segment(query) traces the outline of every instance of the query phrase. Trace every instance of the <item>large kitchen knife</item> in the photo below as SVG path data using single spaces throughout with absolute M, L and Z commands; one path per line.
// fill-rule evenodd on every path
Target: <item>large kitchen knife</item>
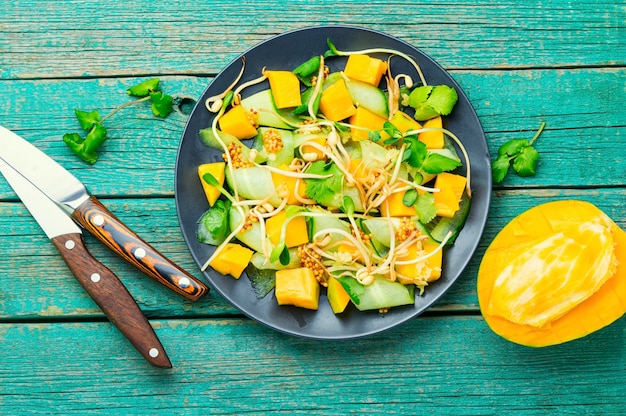
M 128 228 L 94 197 L 89 195 L 83 184 L 73 175 L 39 149 L 8 129 L 0 126 L 0 158 L 29 181 L 33 185 L 65 211 L 77 222 L 121 257 L 149 276 L 188 299 L 196 301 L 209 290 L 207 286 L 169 260 Z
M 170 368 L 172 365 L 164 349 L 150 324 L 124 285 L 110 270 L 91 255 L 83 243 L 81 230 L 70 217 L 45 195 L 36 188 L 19 173 L 0 159 L 0 171 L 46 234 L 56 247 L 75 277 L 108 318 L 144 357 L 152 364 L 159 367 Z

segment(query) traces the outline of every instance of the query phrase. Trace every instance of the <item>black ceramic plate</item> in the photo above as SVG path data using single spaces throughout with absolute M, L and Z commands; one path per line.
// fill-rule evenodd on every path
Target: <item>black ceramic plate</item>
M 339 50 L 348 51 L 378 47 L 399 50 L 416 58 L 429 85 L 444 84 L 456 88 L 460 97 L 451 115 L 445 117 L 444 126 L 458 136 L 468 151 L 471 163 L 472 205 L 466 224 L 453 246 L 445 250 L 442 278 L 427 287 L 424 294 L 416 297 L 414 306 L 398 307 L 383 316 L 376 311 L 359 312 L 351 304 L 344 313 L 335 316 L 330 308 L 323 290 L 321 295 L 319 311 L 313 311 L 287 306 L 278 306 L 273 291 L 262 299 L 257 299 L 246 276 L 236 280 L 229 276 L 224 276 L 210 269 L 204 274 L 213 288 L 248 317 L 281 332 L 310 338 L 327 339 L 347 339 L 375 334 L 398 325 L 420 314 L 444 294 L 458 278 L 474 253 L 485 226 L 490 202 L 491 182 L 490 160 L 484 133 L 469 100 L 451 76 L 430 58 L 411 45 L 388 35 L 367 29 L 344 26 L 321 26 L 291 31 L 271 38 L 244 52 L 246 68 L 241 82 L 257 78 L 263 68 L 291 70 L 310 58 L 327 50 L 327 39 L 331 39 Z M 240 56 L 218 74 L 199 100 L 191 115 L 182 137 L 176 164 L 176 205 L 183 234 L 193 258 L 200 267 L 211 255 L 213 247 L 198 243 L 196 239 L 196 222 L 208 206 L 197 175 L 197 165 L 221 160 L 221 152 L 205 147 L 199 139 L 198 131 L 211 125 L 213 114 L 207 111 L 204 103 L 207 98 L 220 93 L 232 83 L 241 69 Z M 414 69 L 401 58 L 395 58 L 392 62 L 392 73 L 410 73 L 415 80 L 419 80 Z M 331 70 L 342 70 L 347 58 L 332 58 L 326 61 Z M 269 86 L 265 83 L 243 91 L 244 97 Z

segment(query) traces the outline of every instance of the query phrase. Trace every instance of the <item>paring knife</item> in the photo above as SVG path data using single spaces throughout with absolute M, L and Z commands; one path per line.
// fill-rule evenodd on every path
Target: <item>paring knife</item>
M 53 242 L 77 280 L 109 319 L 143 356 L 150 363 L 159 367 L 172 368 L 171 363 L 162 345 L 150 324 L 131 295 L 121 281 L 105 266 L 93 257 L 84 245 L 80 228 L 53 202 L 10 166 L 0 159 L 0 171 L 49 238 Z
M 187 299 L 196 301 L 210 289 L 203 283 L 169 260 L 128 228 L 94 197 L 89 195 L 83 184 L 73 175 L 39 149 L 8 129 L 0 126 L 0 158 L 65 211 L 78 223 L 121 257 L 141 271 Z

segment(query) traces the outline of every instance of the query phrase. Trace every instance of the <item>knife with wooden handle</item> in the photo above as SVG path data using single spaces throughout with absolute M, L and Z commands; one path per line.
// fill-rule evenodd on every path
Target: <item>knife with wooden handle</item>
M 90 196 L 83 184 L 73 175 L 39 149 L 8 129 L 0 126 L 0 158 L 32 184 L 36 188 L 54 202 L 87 230 L 121 257 L 150 277 L 189 300 L 196 301 L 210 290 L 205 284 L 176 265 L 139 237 L 119 220 L 94 197 Z
M 56 247 L 73 274 L 86 291 L 110 320 L 148 362 L 159 367 L 172 368 L 171 362 L 152 327 L 131 295 L 121 281 L 105 266 L 93 257 L 84 246 L 81 230 L 68 215 L 20 174 L 0 158 L 0 171 L 46 234 Z

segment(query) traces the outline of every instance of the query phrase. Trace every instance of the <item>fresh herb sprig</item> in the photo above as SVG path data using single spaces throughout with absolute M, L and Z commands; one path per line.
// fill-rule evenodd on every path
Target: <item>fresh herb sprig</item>
M 492 165 L 493 182 L 498 183 L 502 182 L 508 173 L 511 166 L 518 176 L 522 177 L 535 176 L 539 158 L 539 153 L 533 146 L 533 144 L 539 136 L 547 123 L 542 122 L 538 130 L 534 136 L 530 141 L 526 139 L 512 139 L 500 146 L 497 157 Z
M 160 79 L 154 78 L 142 82 L 127 89 L 127 94 L 134 97 L 139 99 L 119 105 L 103 118 L 97 110 L 89 112 L 75 109 L 75 114 L 82 128 L 86 133 L 85 138 L 78 133 L 68 133 L 63 135 L 63 140 L 70 150 L 84 161 L 90 164 L 95 164 L 98 158 L 98 150 L 107 139 L 107 130 L 102 124 L 108 119 L 123 108 L 150 100 L 153 114 L 159 117 L 166 117 L 172 112 L 173 106 L 173 97 L 162 92 L 159 88 Z

